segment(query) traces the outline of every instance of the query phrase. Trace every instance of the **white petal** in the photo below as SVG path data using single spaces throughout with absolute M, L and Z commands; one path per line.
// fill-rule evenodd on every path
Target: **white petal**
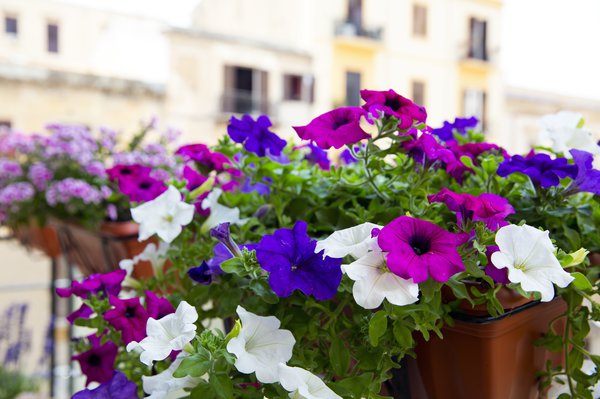
M 284 364 L 279 364 L 279 381 L 283 388 L 294 394 L 293 398 L 299 398 L 297 397 L 308 399 L 340 399 L 342 398 L 333 391 L 318 377 L 308 371 L 298 367 L 290 367 Z
M 347 255 L 351 255 L 355 258 L 359 258 L 366 254 L 371 248 L 371 243 L 377 240 L 371 237 L 373 228 L 382 228 L 382 226 L 367 222 L 353 227 L 337 231 L 324 240 L 318 241 L 315 251 L 317 253 L 325 249 L 324 255 L 336 258 L 342 258 Z
M 178 398 L 183 388 L 192 388 L 198 385 L 202 378 L 196 378 L 188 376 L 181 378 L 175 378 L 173 374 L 187 354 L 183 353 L 178 355 L 177 359 L 170 365 L 168 369 L 154 376 L 142 376 L 143 388 L 144 392 L 150 395 L 148 398 L 153 398 L 158 399 L 176 397 Z

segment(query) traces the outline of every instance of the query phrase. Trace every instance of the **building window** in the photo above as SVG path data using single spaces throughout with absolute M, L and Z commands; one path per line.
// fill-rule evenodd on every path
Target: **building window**
M 5 17 L 5 33 L 8 35 L 13 36 L 17 36 L 18 34 L 18 21 L 16 17 L 7 17 L 9 16 Z
M 251 68 L 236 66 L 225 66 L 225 79 L 224 84 L 223 107 L 223 112 L 244 113 L 250 114 L 253 113 L 268 113 L 268 77 L 267 72 Z
M 298 101 L 313 102 L 314 92 L 314 79 L 312 75 L 302 75 L 284 74 L 284 100 L 293 101 Z
M 412 31 L 414 36 L 423 37 L 427 37 L 427 6 L 414 4 L 413 7 L 413 29 Z
M 482 60 L 488 60 L 487 47 L 487 21 L 480 19 L 475 18 L 471 18 L 470 21 L 469 40 L 469 44 L 468 57 L 470 58 Z
M 425 95 L 426 87 L 425 82 L 421 81 L 412 81 L 412 101 L 417 104 L 423 106 L 425 105 Z
M 0 120 L 0 133 L 8 131 L 12 128 L 12 125 L 11 121 L 7 120 Z
M 362 28 L 362 0 L 348 0 L 348 10 L 347 21 L 351 24 L 356 28 L 359 33 Z
M 475 116 L 480 122 L 480 128 L 483 129 L 485 125 L 486 121 L 486 95 L 485 91 L 474 89 L 468 89 L 464 91 L 463 116 L 468 117 Z
M 59 28 L 57 24 L 47 24 L 47 51 L 51 53 L 59 53 Z
M 360 104 L 361 74 L 356 72 L 346 72 L 346 106 L 359 106 Z

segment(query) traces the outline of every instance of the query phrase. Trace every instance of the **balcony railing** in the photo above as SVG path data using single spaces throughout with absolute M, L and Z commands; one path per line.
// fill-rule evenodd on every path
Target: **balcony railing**
M 378 41 L 382 40 L 383 28 L 369 29 L 346 20 L 335 23 L 335 36 L 360 37 Z
M 226 113 L 253 114 L 269 114 L 270 108 L 269 104 L 266 98 L 262 97 L 256 93 L 250 91 L 240 90 L 228 90 L 223 93 L 221 99 L 222 111 Z

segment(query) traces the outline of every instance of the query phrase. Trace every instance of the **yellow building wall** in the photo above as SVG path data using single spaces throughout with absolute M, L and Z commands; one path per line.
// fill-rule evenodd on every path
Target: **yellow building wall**
M 361 88 L 373 88 L 375 85 L 375 57 L 378 46 L 374 44 L 368 43 L 366 39 L 356 38 L 338 38 L 334 40 L 332 74 L 333 78 L 332 85 L 332 97 L 333 105 L 338 106 L 345 105 L 346 93 L 346 72 L 355 72 L 361 74 Z

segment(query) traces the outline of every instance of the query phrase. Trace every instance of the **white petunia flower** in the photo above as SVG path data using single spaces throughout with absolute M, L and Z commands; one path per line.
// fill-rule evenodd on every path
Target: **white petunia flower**
M 562 111 L 555 114 L 546 115 L 540 119 L 540 124 L 542 128 L 538 139 L 542 143 L 550 141 L 552 148 L 555 152 L 562 153 L 570 159 L 569 149 L 577 149 L 589 152 L 595 155 L 600 154 L 600 148 L 590 131 L 577 127 L 582 119 L 582 114 L 566 111 Z
M 158 361 L 163 360 L 169 356 L 172 351 L 183 350 L 184 346 L 190 342 L 196 335 L 196 323 L 198 316 L 196 309 L 185 301 L 181 301 L 175 313 L 169 314 L 158 320 L 151 318 L 148 319 L 146 327 L 147 337 L 138 343 L 134 341 L 127 345 L 127 351 L 137 350 L 141 352 L 139 361 L 151 367 L 153 361 Z
M 169 243 L 161 241 L 158 246 L 153 243 L 149 243 L 141 253 L 134 258 L 135 262 L 142 261 L 147 261 L 151 263 L 156 275 L 161 273 L 164 265 L 167 259 L 167 253 L 170 247 Z
M 241 225 L 246 223 L 247 219 L 240 219 L 240 213 L 239 208 L 230 208 L 223 205 L 218 202 L 219 197 L 223 194 L 221 189 L 214 189 L 202 202 L 201 207 L 205 210 L 210 209 L 210 215 L 204 223 L 201 228 L 202 231 L 207 231 L 214 227 L 218 226 L 219 224 L 228 222 L 232 224 L 236 224 Z
M 293 399 L 342 399 L 332 390 L 318 377 L 306 370 L 298 367 L 290 367 L 282 363 L 279 366 L 279 381 L 283 388 L 290 392 L 289 397 Z
M 281 323 L 275 316 L 262 317 L 247 311 L 239 305 L 236 310 L 241 322 L 241 329 L 238 336 L 231 339 L 227 345 L 227 351 L 236 356 L 235 366 L 238 371 L 245 374 L 255 373 L 257 380 L 263 383 L 273 383 L 278 381 L 278 364 L 287 362 L 291 357 L 295 339 L 290 331 L 279 329 Z
M 358 305 L 366 309 L 373 309 L 379 307 L 385 298 L 391 303 L 398 306 L 402 306 L 417 302 L 419 294 L 419 286 L 412 281 L 412 279 L 406 280 L 390 272 L 386 266 L 386 254 L 378 249 L 368 253 L 349 265 L 342 266 L 343 271 L 355 282 L 353 288 L 353 295 L 355 300 Z
M 168 369 L 154 376 L 142 376 L 143 389 L 145 393 L 149 395 L 146 399 L 176 399 L 186 397 L 190 394 L 182 390 L 185 388 L 192 388 L 198 385 L 202 378 L 188 376 L 180 378 L 174 378 L 173 373 L 177 370 L 183 359 L 187 354 L 183 351 L 169 367 Z
M 325 250 L 324 255 L 336 258 L 342 258 L 347 255 L 351 255 L 355 258 L 359 258 L 363 256 L 370 250 L 373 243 L 377 241 L 372 236 L 372 231 L 375 227 L 381 229 L 382 226 L 367 222 L 353 227 L 340 230 L 335 232 L 325 239 L 317 242 L 315 253 Z
M 193 205 L 188 204 L 181 200 L 181 193 L 173 186 L 169 186 L 168 190 L 153 200 L 131 209 L 132 218 L 136 222 L 140 224 L 139 233 L 139 241 L 145 240 L 156 234 L 164 241 L 168 243 L 172 242 L 182 231 L 182 227 L 188 224 L 192 221 L 195 209 Z
M 520 283 L 523 290 L 531 292 L 540 292 L 542 301 L 547 302 L 553 299 L 554 295 L 553 283 L 563 288 L 570 284 L 575 279 L 562 268 L 555 255 L 555 249 L 549 237 L 549 231 L 541 231 L 529 225 L 518 226 L 514 225 L 508 225 L 497 231 L 495 240 L 500 250 L 492 254 L 491 261 L 498 268 L 508 268 L 508 279 L 513 283 Z

